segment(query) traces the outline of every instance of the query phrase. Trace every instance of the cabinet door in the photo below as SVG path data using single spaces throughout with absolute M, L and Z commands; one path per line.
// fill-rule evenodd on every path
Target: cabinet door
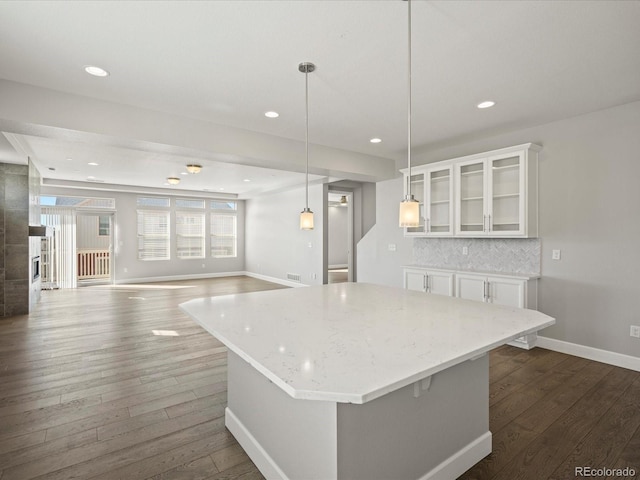
M 426 272 L 417 270 L 405 270 L 404 284 L 404 288 L 410 290 L 426 292 L 427 288 L 427 277 Z
M 476 275 L 456 274 L 456 296 L 462 298 L 472 300 L 480 301 L 484 302 L 486 297 L 486 277 Z
M 524 280 L 488 277 L 489 287 L 489 302 L 494 304 L 503 305 L 521 308 L 525 308 L 525 299 L 526 281 Z
M 426 232 L 425 214 L 425 184 L 426 172 L 414 172 L 411 176 L 410 185 L 411 194 L 413 195 L 415 200 L 419 202 L 420 216 L 420 224 L 416 227 L 405 227 L 405 236 L 425 236 Z M 405 195 L 409 192 L 409 186 L 407 180 L 407 175 L 405 175 Z
M 454 279 L 453 281 L 454 274 L 451 273 L 427 271 L 427 283 L 428 287 L 427 292 L 435 294 L 449 296 L 453 296 L 454 292 Z
M 447 166 L 437 169 L 433 169 L 426 172 L 425 183 L 426 188 L 425 211 L 426 232 L 427 236 L 453 236 L 453 189 L 452 166 Z
M 457 187 L 456 202 L 456 235 L 463 236 L 485 236 L 487 231 L 485 198 L 486 200 L 486 163 L 485 159 L 456 163 L 456 183 Z
M 525 235 L 525 161 L 523 151 L 497 156 L 490 157 L 488 161 L 488 198 L 487 211 L 489 234 L 493 236 Z

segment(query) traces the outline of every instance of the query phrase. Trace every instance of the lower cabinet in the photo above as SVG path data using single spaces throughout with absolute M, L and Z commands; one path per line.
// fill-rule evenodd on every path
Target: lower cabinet
M 435 270 L 411 269 L 405 269 L 404 274 L 404 288 L 412 290 L 448 296 L 454 296 L 454 273 L 445 271 Z
M 412 267 L 404 269 L 404 285 L 406 289 L 459 297 L 466 299 L 520 308 L 537 309 L 537 278 L 532 278 L 519 276 L 475 274 L 455 271 L 425 269 Z M 511 345 L 527 349 L 533 348 L 536 344 L 537 334 L 530 334 L 510 342 Z

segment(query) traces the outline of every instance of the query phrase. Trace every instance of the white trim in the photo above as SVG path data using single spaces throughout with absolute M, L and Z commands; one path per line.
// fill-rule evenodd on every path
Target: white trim
M 449 479 L 457 478 L 492 452 L 492 433 L 488 431 L 479 437 L 448 458 L 419 479 L 426 480 Z
M 637 371 L 640 371 L 640 357 L 636 357 L 609 351 L 559 340 L 538 335 L 537 346 L 543 348 L 596 361 L 603 363 Z
M 244 275 L 254 278 L 266 281 L 283 285 L 291 287 L 305 287 L 309 285 L 301 283 L 269 276 L 264 275 L 250 272 L 243 272 Z
M 231 410 L 227 407 L 225 410 L 225 425 L 245 451 L 265 478 L 270 479 L 278 479 L 287 480 L 288 478 L 271 457 Z
M 248 274 L 243 271 L 237 271 L 235 272 L 222 272 L 216 273 L 194 274 L 178 275 L 155 277 L 129 278 L 125 279 L 118 279 L 113 283 L 118 284 L 128 284 L 141 283 L 154 282 L 169 281 L 188 280 L 201 279 L 214 278 L 236 276 L 243 276 Z

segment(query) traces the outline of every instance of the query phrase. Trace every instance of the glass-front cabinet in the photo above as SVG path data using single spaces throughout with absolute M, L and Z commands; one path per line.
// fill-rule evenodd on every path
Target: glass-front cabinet
M 461 236 L 524 236 L 525 205 L 524 186 L 524 156 L 520 151 L 472 161 L 460 162 L 456 167 L 459 190 L 457 207 L 458 219 L 456 233 Z
M 405 227 L 405 236 L 453 236 L 453 171 L 451 165 L 434 168 L 429 168 L 425 166 L 412 169 L 411 182 L 411 192 L 419 203 L 420 213 L 420 224 L 416 227 Z
M 405 229 L 406 236 L 488 237 L 536 237 L 538 233 L 537 224 L 537 153 L 541 148 L 533 144 L 526 144 L 420 166 L 412 169 L 411 184 L 412 193 L 420 203 L 420 226 Z M 407 172 L 403 170 L 406 195 Z
M 473 156 L 471 159 L 454 162 L 457 189 L 456 196 L 456 221 L 455 236 L 478 237 L 486 236 L 495 237 L 536 237 L 538 232 L 537 227 L 537 153 L 541 147 L 530 144 L 485 153 L 486 157 Z

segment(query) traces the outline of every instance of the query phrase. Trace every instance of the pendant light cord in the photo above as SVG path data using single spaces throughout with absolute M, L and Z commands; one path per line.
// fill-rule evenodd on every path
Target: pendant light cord
M 412 197 L 411 188 L 411 147 L 412 137 L 411 120 L 412 112 L 411 107 L 412 87 L 411 74 L 412 70 L 411 39 L 411 0 L 407 0 L 408 6 L 408 157 L 407 198 L 409 201 Z
M 305 206 L 308 211 L 308 201 L 309 179 L 309 141 L 308 137 L 309 123 L 308 93 L 308 68 L 305 72 L 305 122 L 306 126 L 305 133 L 305 143 L 306 165 L 306 195 Z

